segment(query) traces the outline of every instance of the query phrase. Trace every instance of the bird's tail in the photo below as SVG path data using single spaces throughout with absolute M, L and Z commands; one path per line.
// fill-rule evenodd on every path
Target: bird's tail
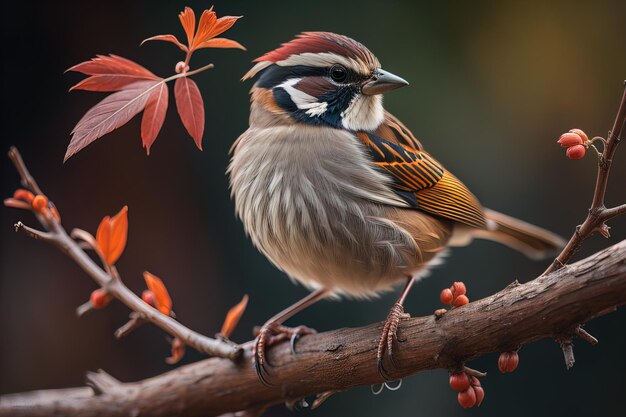
M 477 230 L 472 233 L 473 237 L 492 240 L 512 248 L 520 252 L 533 259 L 541 259 L 550 256 L 565 246 L 566 242 L 563 238 L 542 228 L 492 210 L 485 209 L 485 216 L 488 222 L 488 229 L 484 230 Z

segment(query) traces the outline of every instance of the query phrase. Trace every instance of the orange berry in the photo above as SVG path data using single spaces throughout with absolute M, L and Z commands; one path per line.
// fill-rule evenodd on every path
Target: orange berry
M 462 282 L 454 282 L 451 288 L 452 291 L 455 297 L 466 294 L 466 287 L 464 283 Z
M 479 407 L 484 399 L 485 393 L 484 389 L 480 386 L 475 386 L 474 389 L 476 397 L 476 405 Z
M 465 409 L 473 407 L 476 403 L 477 399 L 476 394 L 473 387 L 471 387 L 466 390 L 458 393 L 457 398 L 460 405 Z
M 581 135 L 574 133 L 573 134 L 571 130 L 569 133 L 562 134 L 557 142 L 564 148 L 567 148 L 578 145 L 582 145 L 584 141 Z
M 94 309 L 100 309 L 105 307 L 110 301 L 110 296 L 105 290 L 100 288 L 93 291 L 90 296 L 90 301 Z
M 572 129 L 568 132 L 574 133 L 580 136 L 583 142 L 585 142 L 589 140 L 588 137 L 585 132 L 580 129 Z
M 24 201 L 31 204 L 34 198 L 34 194 L 31 192 L 27 190 L 23 189 L 19 189 L 14 192 L 13 198 L 15 199 Z
M 461 295 L 457 297 L 456 297 L 453 303 L 454 307 L 460 307 L 469 303 L 469 300 L 467 296 L 465 295 Z
M 582 145 L 574 145 L 576 146 L 569 147 L 566 151 L 566 155 L 569 159 L 576 160 L 582 159 L 585 155 L 586 151 L 586 148 Z
M 142 297 L 141 297 L 143 301 L 152 306 L 155 307 L 156 303 L 156 298 L 154 294 L 151 290 L 144 290 L 142 293 Z
M 454 297 L 452 291 L 448 288 L 442 290 L 440 296 L 440 300 L 443 304 L 450 305 L 451 305 Z
M 46 196 L 42 195 L 36 195 L 32 201 L 32 206 L 34 210 L 40 213 L 47 208 L 48 204 L 48 200 Z
M 60 215 L 57 209 L 53 204 L 50 208 L 51 213 L 55 220 L 60 223 L 61 221 Z
M 450 386 L 453 390 L 461 392 L 467 390 L 470 386 L 470 380 L 464 372 L 458 373 L 452 373 L 449 380 Z
M 519 356 L 517 351 L 511 351 L 509 352 L 502 352 L 499 357 L 498 362 L 498 366 L 499 370 L 503 373 L 509 373 L 514 371 L 518 367 L 519 361 Z

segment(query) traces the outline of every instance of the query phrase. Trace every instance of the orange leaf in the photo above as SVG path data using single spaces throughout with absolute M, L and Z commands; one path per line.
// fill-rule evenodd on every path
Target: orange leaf
M 125 248 L 127 240 L 128 224 L 128 216 L 127 218 L 128 207 L 124 206 L 117 215 L 112 218 L 108 216 L 104 217 L 99 226 L 97 231 L 96 240 L 105 260 L 109 265 L 113 265 L 119 259 Z
M 236 48 L 246 50 L 244 46 L 237 42 L 226 38 L 214 38 L 203 42 L 196 46 L 194 49 L 211 48 Z
M 162 83 L 160 87 L 156 88 L 149 96 L 142 119 L 141 130 L 143 145 L 147 150 L 147 154 L 150 155 L 150 148 L 154 142 L 164 122 L 168 106 L 168 89 L 165 83 Z
M 231 28 L 235 24 L 237 20 L 243 16 L 224 16 L 216 20 L 215 25 L 211 29 L 208 35 L 209 39 L 219 35 Z
M 181 77 L 176 80 L 174 89 L 177 108 L 179 114 L 182 122 L 186 129 L 195 141 L 197 147 L 202 151 L 202 138 L 204 127 L 204 107 L 201 94 L 196 83 L 187 77 Z
M 232 333 L 237 325 L 245 310 L 249 299 L 248 295 L 244 295 L 242 299 L 238 304 L 231 308 L 227 314 L 220 332 L 224 337 L 228 338 Z
M 188 41 L 188 45 L 192 46 L 193 42 L 195 29 L 195 15 L 193 10 L 189 7 L 185 7 L 184 11 L 180 12 L 179 19 L 187 36 Z
M 110 95 L 89 110 L 77 124 L 72 132 L 72 137 L 64 158 L 65 161 L 95 140 L 123 125 L 144 109 L 151 94 L 162 81 L 147 80 L 136 82 L 125 87 L 120 91 Z
M 172 301 L 168 292 L 163 282 L 159 278 L 152 274 L 147 271 L 146 270 L 143 274 L 146 283 L 148 287 L 154 294 L 155 298 L 156 308 L 162 313 L 166 315 L 170 314 L 172 307 Z
M 70 90 L 107 91 L 117 91 L 128 85 L 141 80 L 159 80 L 161 79 L 142 66 L 130 60 L 116 55 L 104 56 L 99 55 L 91 60 L 75 65 L 66 71 L 71 71 L 80 72 L 91 76 L 74 85 Z
M 187 52 L 188 50 L 187 46 L 181 43 L 176 37 L 176 36 L 170 34 L 166 34 L 164 35 L 157 35 L 146 39 L 141 42 L 141 45 L 148 41 L 154 41 L 156 40 L 161 41 L 170 42 L 178 46 L 182 51 Z
M 217 21 L 216 13 L 211 9 L 209 10 L 204 10 L 200 18 L 197 31 L 193 41 L 193 45 L 190 46 L 192 50 L 196 49 L 196 45 L 210 39 L 209 35 L 213 27 Z

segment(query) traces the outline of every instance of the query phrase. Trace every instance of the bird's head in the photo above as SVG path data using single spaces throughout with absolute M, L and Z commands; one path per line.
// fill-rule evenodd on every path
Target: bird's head
M 254 60 L 257 64 L 243 76 L 243 80 L 259 76 L 254 88 L 263 90 L 264 105 L 276 111 L 288 114 L 291 118 L 304 123 L 351 130 L 372 130 L 377 128 L 383 120 L 382 93 L 396 89 L 409 84 L 405 80 L 381 69 L 378 59 L 363 45 L 348 37 L 328 32 L 305 32 L 278 48 Z

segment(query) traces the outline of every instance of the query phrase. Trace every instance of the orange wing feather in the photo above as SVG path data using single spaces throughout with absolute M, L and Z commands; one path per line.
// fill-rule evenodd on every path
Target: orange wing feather
M 384 121 L 375 132 L 357 132 L 357 136 L 368 149 L 374 165 L 394 179 L 393 187 L 395 191 L 415 208 L 437 216 L 459 222 L 473 227 L 486 228 L 486 222 L 483 209 L 476 197 L 470 192 L 464 184 L 425 151 L 420 143 L 414 136 L 400 121 L 387 112 Z

